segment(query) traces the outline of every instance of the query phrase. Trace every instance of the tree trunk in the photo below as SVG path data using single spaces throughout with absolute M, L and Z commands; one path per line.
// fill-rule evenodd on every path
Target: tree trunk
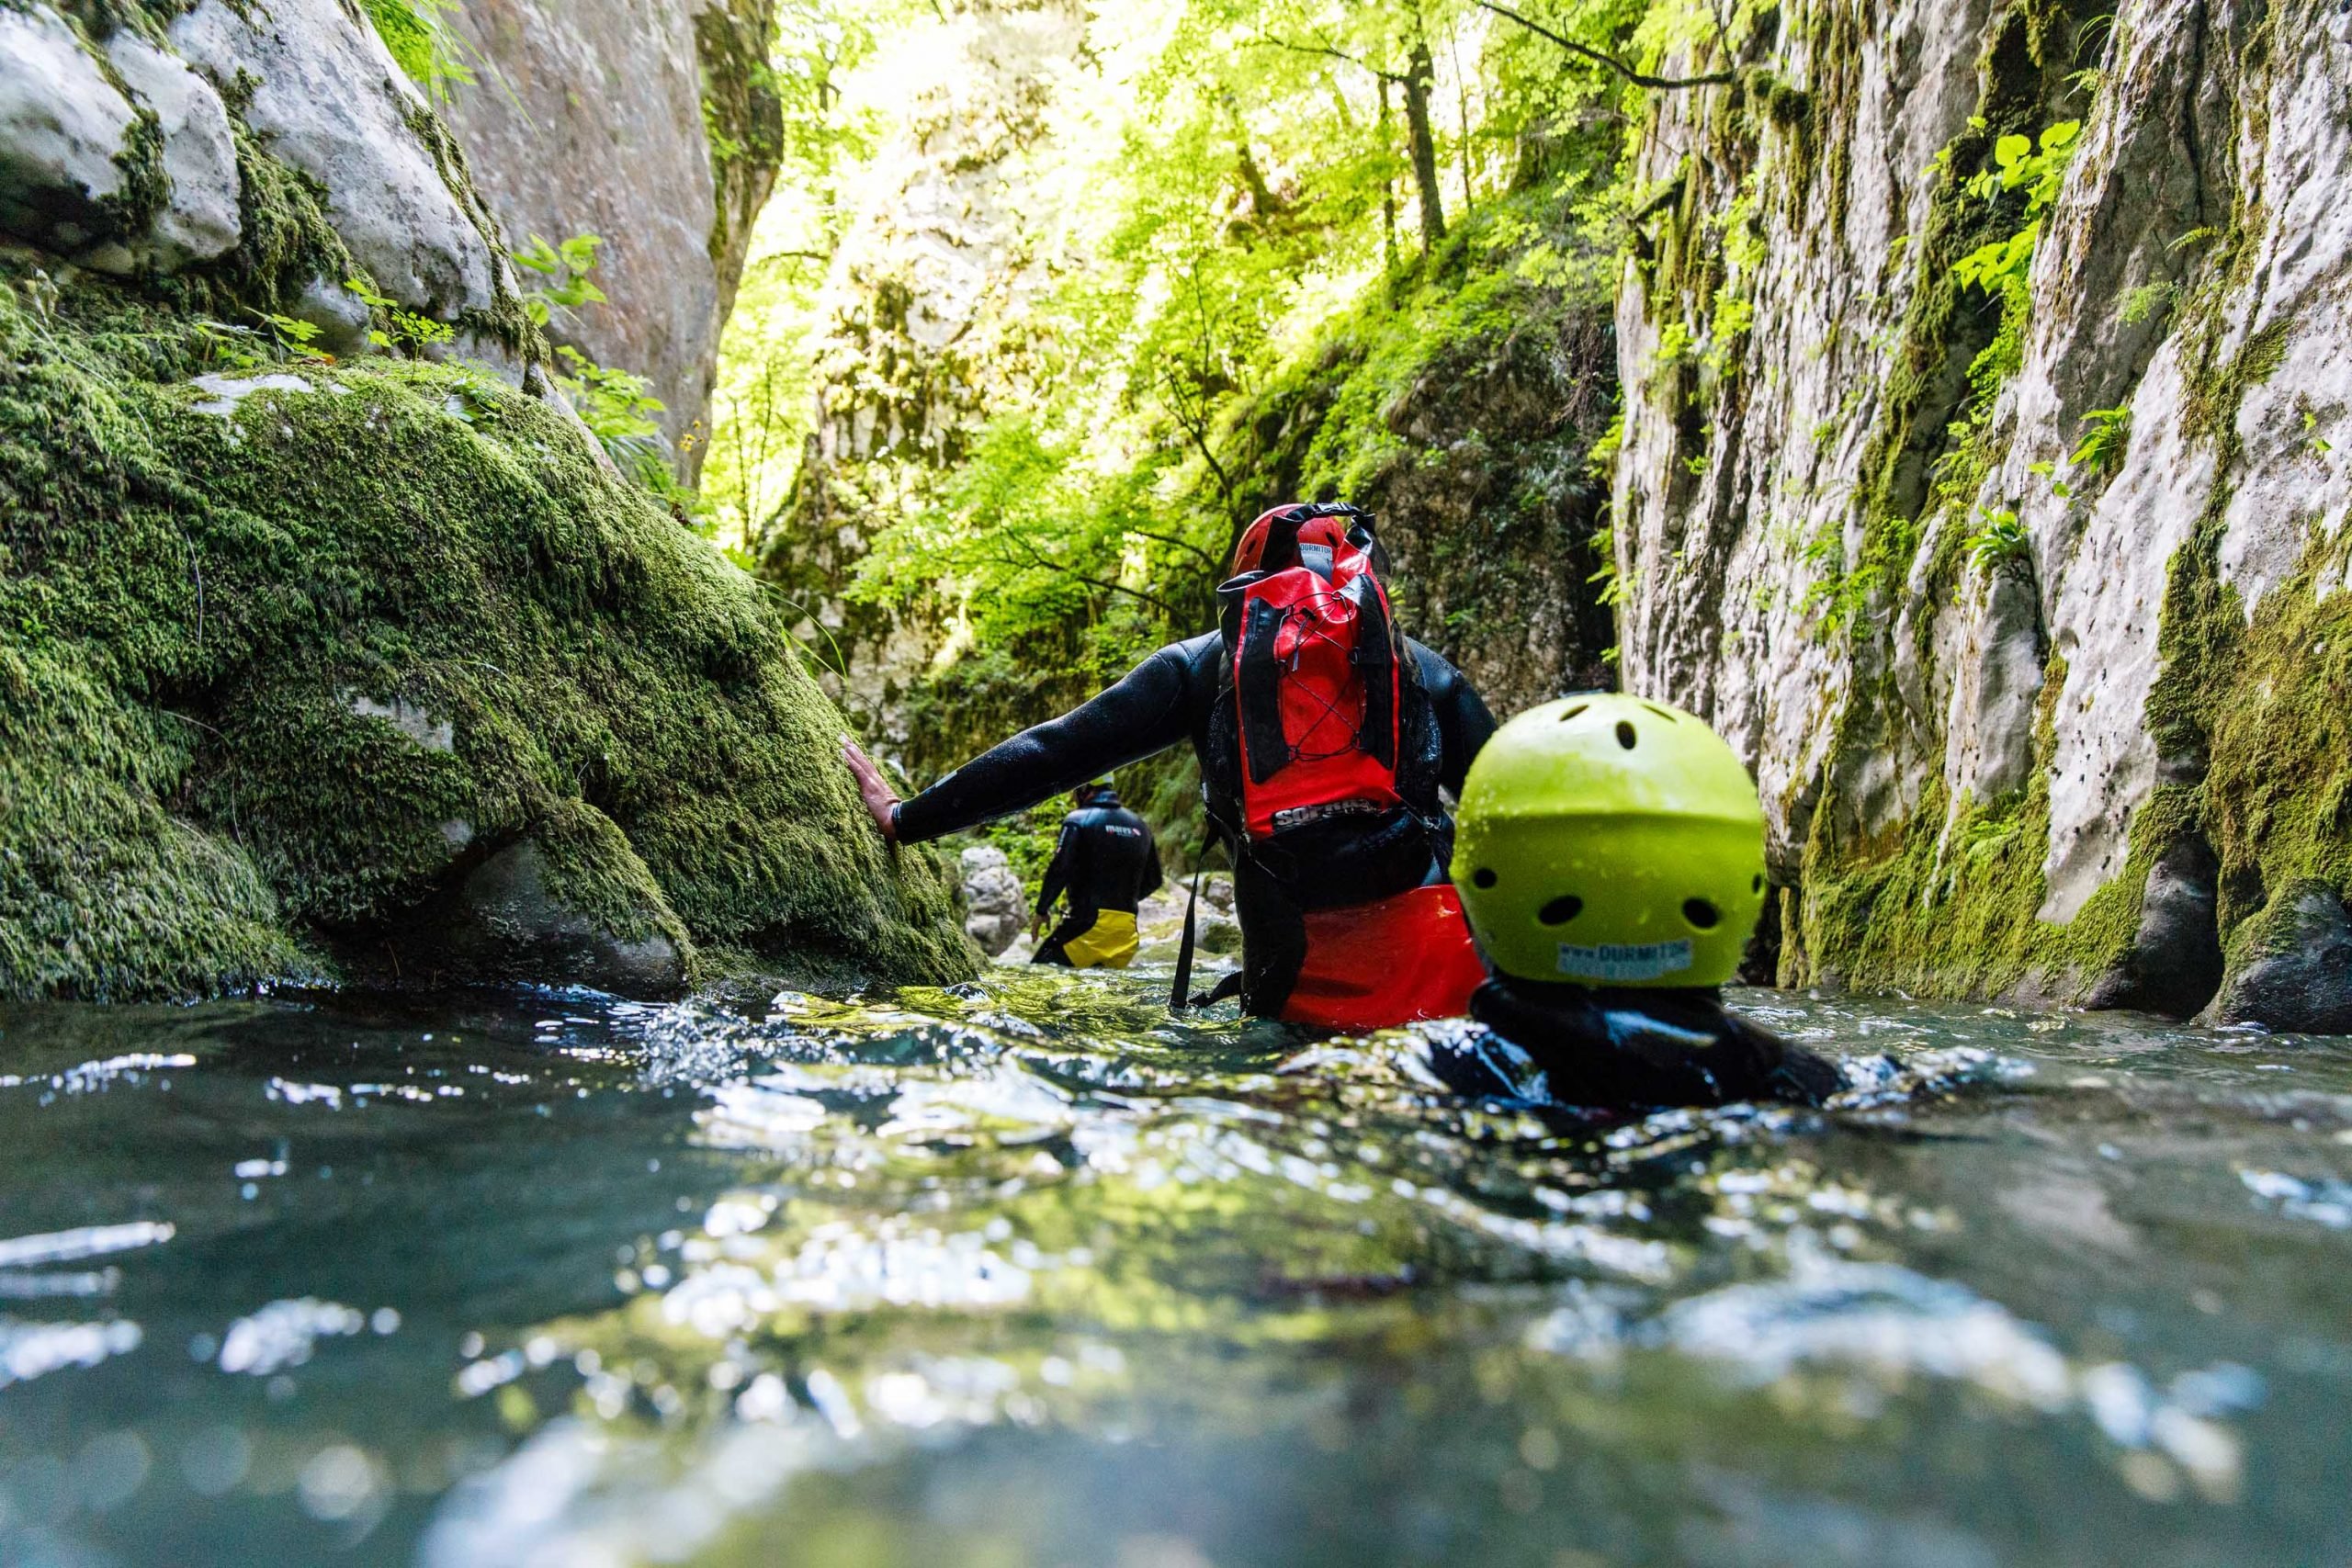
M 1433 62 L 1426 39 L 1416 38 L 1401 87 L 1414 175 L 1419 197 L 1421 226 L 1426 251 L 1432 252 L 1446 235 L 1437 155 L 1429 99 L 1433 86 Z
M 1396 303 L 1396 272 L 1397 216 L 1395 180 L 1384 175 L 1382 198 L 1384 223 L 1383 274 L 1391 307 Z M 1379 131 L 1381 153 L 1384 163 L 1393 144 L 1391 139 L 1390 79 L 1384 73 L 1379 78 Z
M 1247 122 L 1242 116 L 1237 97 L 1229 89 L 1221 94 L 1221 103 L 1230 124 L 1241 177 L 1250 197 L 1253 220 L 1262 225 L 1285 214 L 1287 205 L 1272 192 L 1255 156 Z

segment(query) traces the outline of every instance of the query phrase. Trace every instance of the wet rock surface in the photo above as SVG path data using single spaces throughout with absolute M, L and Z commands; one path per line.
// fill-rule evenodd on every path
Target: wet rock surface
M 543 846 L 528 840 L 493 854 L 465 878 L 456 896 L 440 944 L 444 962 L 462 977 L 493 979 L 526 974 L 549 984 L 577 984 L 627 997 L 657 998 L 676 994 L 686 978 L 685 956 L 676 938 L 655 927 L 676 919 L 654 893 L 634 912 L 642 934 L 632 937 L 620 934 L 559 892 L 557 872 Z
M 2277 1032 L 2339 1034 L 2352 1032 L 2352 919 L 2333 886 L 2324 882 L 2307 881 L 2283 889 L 2249 934 L 2252 952 L 2222 996 L 2216 1012 L 2223 1022 L 2255 1022 Z
M 2135 1009 L 2183 1019 L 2192 1017 L 2211 1002 L 2222 979 L 2223 958 L 2216 919 L 2217 859 L 2202 840 L 2190 839 L 2172 847 L 2150 869 L 2144 886 L 2141 917 L 2132 947 L 2122 963 L 2096 983 L 2084 1003 L 2092 1009 Z
M 1170 882 L 1138 906 L 1139 963 L 1174 963 L 1179 955 L 1191 890 L 1190 881 Z M 1233 884 L 1229 874 L 1213 874 L 1202 879 L 1195 919 L 1195 957 L 1238 957 L 1242 946 L 1241 930 L 1233 908 Z

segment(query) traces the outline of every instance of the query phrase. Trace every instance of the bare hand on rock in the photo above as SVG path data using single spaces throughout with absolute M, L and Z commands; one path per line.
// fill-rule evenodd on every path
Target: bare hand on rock
M 860 795 L 886 841 L 896 841 L 896 829 L 893 811 L 899 798 L 878 768 L 854 740 L 845 735 L 842 739 L 844 760 L 855 778 Z

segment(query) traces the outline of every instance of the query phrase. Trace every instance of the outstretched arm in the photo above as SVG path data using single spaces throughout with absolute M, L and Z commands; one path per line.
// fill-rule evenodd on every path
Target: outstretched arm
M 1177 744 L 1188 734 L 1186 660 L 1178 646 L 1155 652 L 1114 685 L 1070 713 L 1024 731 L 972 761 L 910 800 L 899 801 L 873 763 L 851 744 L 844 757 L 858 780 L 862 797 L 887 838 L 910 843 L 927 840 L 1010 814 Z

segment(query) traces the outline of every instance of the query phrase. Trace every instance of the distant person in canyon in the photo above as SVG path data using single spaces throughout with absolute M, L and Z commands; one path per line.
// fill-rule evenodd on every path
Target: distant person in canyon
M 1352 506 L 1290 504 L 1263 513 L 1244 531 L 1219 596 L 1220 627 L 1157 650 L 1114 684 L 1072 712 L 1022 732 L 904 802 L 854 742 L 844 755 L 879 829 L 892 841 L 925 841 L 999 818 L 1190 739 L 1200 763 L 1210 825 L 1233 853 L 1244 963 L 1231 979 L 1249 1012 L 1320 1028 L 1358 1031 L 1459 1014 L 1484 976 L 1455 889 L 1444 876 L 1453 832 L 1439 791 L 1458 791 L 1495 721 L 1460 671 L 1395 627 L 1370 515 Z
M 1032 935 L 1042 937 L 1050 908 L 1067 893 L 1069 907 L 1067 916 L 1036 950 L 1032 962 L 1076 967 L 1127 967 L 1138 949 L 1136 924 L 1138 904 L 1161 885 L 1163 874 L 1153 836 L 1142 818 L 1121 803 L 1110 781 L 1102 779 L 1073 791 L 1073 810 L 1063 819 L 1054 857 L 1046 868 L 1038 897 Z
M 1840 1067 L 1725 1010 L 1719 987 L 1735 976 L 1765 899 L 1764 821 L 1755 785 L 1731 748 L 1693 715 L 1630 697 L 1588 693 L 1520 714 L 1494 735 L 1463 787 L 1453 875 L 1492 976 L 1473 995 L 1468 1010 L 1487 1031 L 1438 1041 L 1431 1056 L 1441 1077 L 1462 1093 L 1611 1111 L 1774 1100 L 1816 1106 L 1847 1085 Z

